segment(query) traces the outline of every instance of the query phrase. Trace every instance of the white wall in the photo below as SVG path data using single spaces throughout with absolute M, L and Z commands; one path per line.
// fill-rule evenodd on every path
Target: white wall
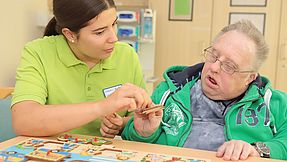
M 20 60 L 21 51 L 24 45 L 29 41 L 42 36 L 43 29 L 36 24 L 42 23 L 40 19 L 46 18 L 42 16 L 47 12 L 47 0 L 8 0 L 6 1 L 2 1 L 0 7 L 0 20 L 1 24 L 0 29 L 0 82 L 0 87 L 10 86 L 14 86 L 15 82 L 15 72 Z

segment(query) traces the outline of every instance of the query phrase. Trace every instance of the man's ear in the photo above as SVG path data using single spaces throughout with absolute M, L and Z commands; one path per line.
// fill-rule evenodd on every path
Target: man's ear
M 258 74 L 259 73 L 251 73 L 248 78 L 247 81 L 246 85 L 248 85 L 257 78 Z
M 71 29 L 65 28 L 63 28 L 62 31 L 63 34 L 70 43 L 75 43 L 76 39 L 76 35 L 74 34 L 75 33 L 70 30 Z

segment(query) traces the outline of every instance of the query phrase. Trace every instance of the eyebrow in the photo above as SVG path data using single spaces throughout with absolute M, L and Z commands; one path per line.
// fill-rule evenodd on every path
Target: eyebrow
M 223 61 L 226 62 L 233 64 L 236 68 L 239 68 L 239 65 L 229 58 L 225 58 L 227 59 Z M 215 51 L 217 53 L 217 57 L 219 55 L 220 57 L 220 52 L 211 46 L 212 47 L 212 51 Z
M 94 30 L 92 30 L 92 32 L 96 32 L 107 28 L 107 26 L 103 26 L 105 27 L 101 27 Z M 118 19 L 118 18 L 117 16 L 113 23 L 114 25 Z

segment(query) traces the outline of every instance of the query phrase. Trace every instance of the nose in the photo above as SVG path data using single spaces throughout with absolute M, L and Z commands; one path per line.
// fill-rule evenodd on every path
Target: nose
M 221 67 L 220 68 L 221 64 L 221 63 L 219 59 L 218 59 L 213 63 L 211 63 L 210 68 L 210 69 L 212 72 L 217 73 L 220 71 Z
M 109 43 L 114 43 L 118 41 L 117 33 L 116 29 L 112 28 L 110 32 L 110 34 L 108 40 Z

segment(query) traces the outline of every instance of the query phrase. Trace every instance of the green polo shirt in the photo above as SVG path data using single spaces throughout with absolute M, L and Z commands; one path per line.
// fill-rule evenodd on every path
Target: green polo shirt
M 91 69 L 83 62 L 75 57 L 63 36 L 59 35 L 60 36 L 54 36 L 46 37 L 32 41 L 25 46 L 22 53 L 20 65 L 17 70 L 15 90 L 13 94 L 12 105 L 19 102 L 27 100 L 32 100 L 44 105 L 45 104 L 69 104 L 85 102 L 97 101 L 104 98 L 116 87 L 125 83 L 131 83 L 139 86 L 145 88 L 145 85 L 141 68 L 139 61 L 138 56 L 132 47 L 125 43 L 119 42 L 116 43 L 112 55 L 108 58 L 102 61 Z M 100 129 L 100 120 L 97 119 L 79 128 L 69 131 L 72 133 L 100 136 L 99 127 Z M 120 116 L 127 116 L 128 112 L 120 112 Z

